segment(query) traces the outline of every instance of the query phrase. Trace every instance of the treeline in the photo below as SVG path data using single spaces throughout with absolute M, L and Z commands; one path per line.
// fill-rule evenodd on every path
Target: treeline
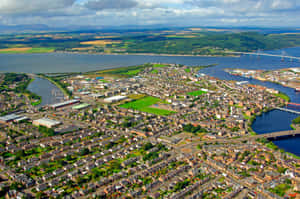
M 204 128 L 203 128 L 200 126 L 195 126 L 191 124 L 186 124 L 188 125 L 184 125 L 183 128 L 184 131 L 189 132 L 194 134 L 201 133 L 207 133 L 208 131 Z
M 91 52 L 132 53 L 144 53 L 167 54 L 185 54 L 208 55 L 227 55 L 224 51 L 228 50 L 233 51 L 240 51 L 244 52 L 260 50 L 270 50 L 296 46 L 300 46 L 300 37 L 296 34 L 264 34 L 256 32 L 227 33 L 223 32 L 205 32 L 193 35 L 195 37 L 168 37 L 167 33 L 159 32 L 148 32 L 132 34 L 122 33 L 116 35 L 112 32 L 111 37 L 99 38 L 95 38 L 102 34 L 98 32 L 85 35 L 78 33 L 65 33 L 59 37 L 54 34 L 50 37 L 39 37 L 36 35 L 19 36 L 17 42 L 14 35 L 0 37 L 0 48 L 8 48 L 15 45 L 28 46 L 38 48 L 53 48 L 57 51 L 77 51 L 76 48 L 91 47 L 85 50 L 80 50 L 80 52 Z M 117 41 L 121 43 L 115 43 L 103 45 L 82 45 L 81 42 L 92 41 L 95 40 L 106 40 Z
M 296 118 L 291 122 L 294 124 L 300 124 L 300 117 L 298 117 Z
M 0 92 L 7 91 L 12 91 L 16 93 L 28 94 L 27 95 L 30 100 L 36 100 L 40 101 L 41 99 L 41 97 L 36 94 L 31 92 L 28 90 L 27 89 L 28 86 L 32 80 L 29 76 L 25 74 L 9 73 L 5 73 L 4 76 L 2 83 L 0 85 Z M 14 84 L 15 84 L 15 87 L 9 87 Z
M 197 38 L 185 38 L 154 40 L 156 39 L 139 41 L 137 40 L 128 44 L 127 52 L 132 53 L 153 53 L 164 54 L 162 53 L 171 54 L 222 54 L 226 50 L 246 52 L 250 51 L 261 50 L 269 50 L 282 48 L 292 46 L 300 45 L 300 38 L 281 35 L 274 36 L 272 35 L 266 35 L 253 32 L 244 32 L 246 33 L 216 34 L 210 34 Z

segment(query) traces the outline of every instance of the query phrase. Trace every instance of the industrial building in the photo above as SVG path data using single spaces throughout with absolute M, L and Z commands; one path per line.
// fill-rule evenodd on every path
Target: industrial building
M 107 98 L 106 99 L 105 97 L 104 102 L 108 103 L 112 103 L 117 102 L 122 100 L 127 99 L 127 96 L 115 96 Z
M 80 103 L 80 100 L 76 99 L 72 100 L 70 100 L 63 102 L 55 104 L 48 106 L 52 109 L 57 109 L 72 105 L 79 103 Z
M 14 114 L 10 114 L 8 115 L 7 115 L 0 117 L 0 123 L 4 123 L 5 125 L 5 123 L 14 122 L 18 122 L 30 119 L 27 117 Z
M 82 104 L 76 105 L 71 108 L 74 110 L 81 110 L 90 106 L 90 104 L 84 103 Z
M 54 120 L 47 118 L 40 118 L 42 119 L 35 120 L 31 123 L 34 125 L 39 126 L 43 126 L 48 128 L 52 128 L 57 126 L 61 124 L 61 122 L 59 121 Z

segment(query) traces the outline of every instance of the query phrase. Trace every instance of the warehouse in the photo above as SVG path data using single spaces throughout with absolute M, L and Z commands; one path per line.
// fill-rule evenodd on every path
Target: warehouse
M 38 126 L 43 126 L 48 128 L 52 128 L 57 126 L 61 124 L 61 122 L 46 118 L 40 118 L 42 119 L 34 120 L 32 124 Z
M 74 110 L 80 110 L 84 109 L 91 106 L 89 105 L 91 104 L 84 103 L 82 104 L 76 105 L 71 108 Z
M 111 97 L 104 99 L 104 102 L 108 103 L 112 103 L 117 102 L 128 98 L 125 96 L 114 96 L 112 97 Z
M 66 106 L 73 105 L 81 102 L 79 101 L 81 100 L 73 99 L 75 100 L 71 100 L 55 104 L 51 105 L 50 104 L 50 108 L 55 109 L 62 108 Z
M 15 114 L 8 114 L 10 115 L 6 115 L 2 117 L 0 117 L 0 123 L 8 123 L 13 121 L 17 119 L 23 117 Z

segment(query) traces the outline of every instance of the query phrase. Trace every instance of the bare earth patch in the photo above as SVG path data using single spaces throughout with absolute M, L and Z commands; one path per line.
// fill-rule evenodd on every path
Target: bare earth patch
M 21 52 L 25 52 L 33 48 L 28 47 L 24 47 L 22 48 L 12 48 L 0 49 L 0 52 L 12 51 Z
M 102 46 L 104 45 L 111 44 L 122 43 L 119 41 L 103 40 L 96 40 L 92 41 L 80 42 L 80 44 L 85 45 L 98 45 Z

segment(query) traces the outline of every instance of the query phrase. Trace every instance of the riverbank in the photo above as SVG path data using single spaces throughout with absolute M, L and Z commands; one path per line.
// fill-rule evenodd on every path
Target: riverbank
M 285 68 L 278 70 L 258 70 L 238 69 L 225 69 L 225 72 L 227 72 L 231 74 L 231 75 L 235 75 L 248 78 L 252 78 L 261 81 L 265 82 L 269 82 L 290 88 L 295 89 L 295 91 L 300 87 L 300 83 L 296 80 L 300 77 L 300 67 L 295 67 L 291 68 Z
M 56 51 L 51 53 L 71 54 L 94 55 L 126 55 L 143 56 L 160 56 L 165 57 L 163 56 L 172 57 L 241 57 L 238 55 L 231 55 L 229 54 L 225 56 L 226 55 L 202 55 L 184 54 L 164 54 L 146 53 L 109 53 L 91 52 L 78 52 L 60 51 Z
M 50 77 L 43 74 L 39 74 L 38 77 L 45 79 L 51 82 L 52 83 L 63 92 L 63 94 L 69 98 L 70 99 L 72 98 L 72 94 L 66 89 L 68 88 L 64 88 L 61 84 Z
M 37 106 L 40 105 L 42 101 L 42 97 L 38 95 L 37 94 L 32 92 L 28 90 L 28 86 L 33 82 L 34 82 L 35 78 L 33 77 L 31 77 L 31 78 L 27 85 L 26 90 L 27 90 L 32 94 L 29 94 L 28 98 L 30 98 L 30 95 L 34 95 L 35 96 L 37 101 L 31 102 L 32 107 L 33 106 Z M 27 74 L 29 77 L 31 76 Z

